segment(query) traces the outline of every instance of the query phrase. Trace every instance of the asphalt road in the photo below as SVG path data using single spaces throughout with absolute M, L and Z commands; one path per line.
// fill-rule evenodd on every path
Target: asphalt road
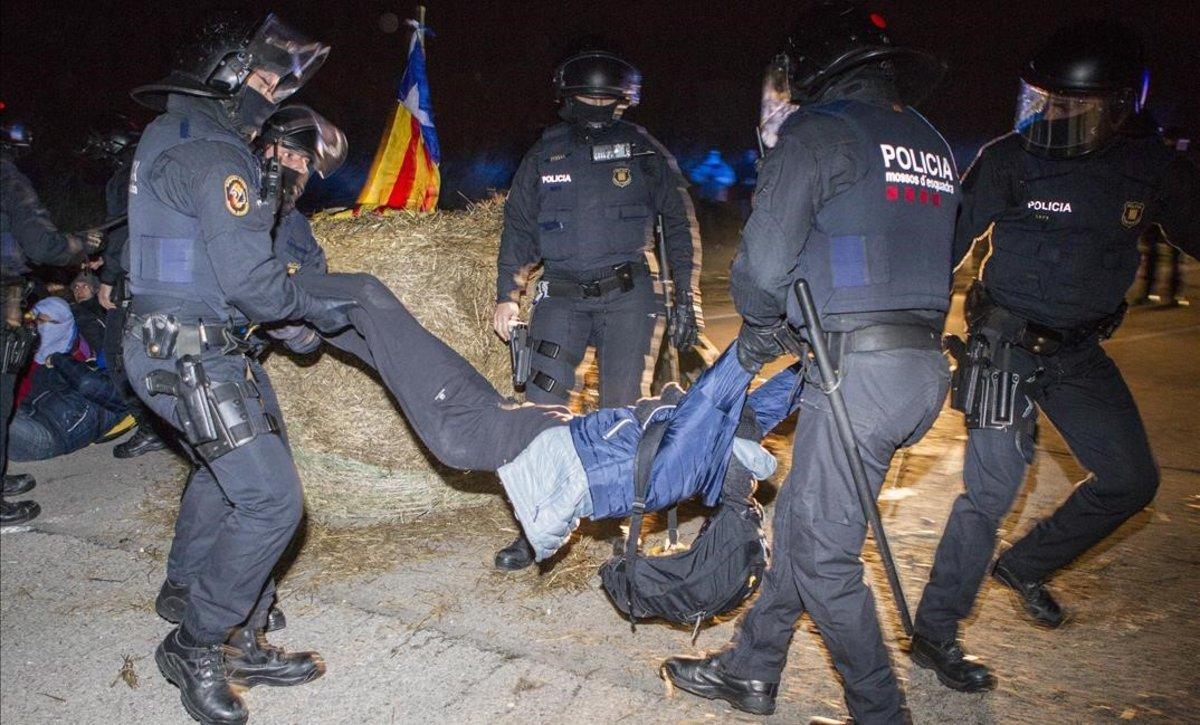
M 486 513 L 433 530 L 417 524 L 348 535 L 347 547 L 386 548 L 385 562 L 357 568 L 330 554 L 303 554 L 280 590 L 291 626 L 271 638 L 287 647 L 318 649 L 329 665 L 325 678 L 299 688 L 254 690 L 247 696 L 254 723 L 745 721 L 754 719 L 680 693 L 668 699 L 656 671 L 663 656 L 692 650 L 689 631 L 645 624 L 632 634 L 585 571 L 580 584 L 562 584 L 580 571 L 571 555 L 540 571 L 507 577 L 489 570 L 492 551 L 512 538 L 498 501 Z M 994 665 L 1002 686 L 990 695 L 963 695 L 946 690 L 892 647 L 917 722 L 1021 722 L 1194 721 L 1200 705 L 1194 654 L 1200 646 L 1200 529 L 1200 373 L 1200 307 L 1135 311 L 1107 348 L 1126 373 L 1141 406 L 1164 475 L 1156 504 L 1054 581 L 1076 616 L 1070 626 L 1052 633 L 1035 630 L 1015 615 L 1006 591 L 987 585 L 967 634 L 968 647 Z M 32 525 L 0 534 L 0 719 L 7 725 L 23 723 L 188 723 L 176 690 L 157 673 L 151 653 L 170 627 L 151 610 L 170 540 L 165 520 L 182 478 L 182 469 L 166 452 L 124 462 L 111 458 L 109 443 L 41 464 L 13 466 L 37 474 L 43 514 Z M 915 604 L 959 482 L 963 435 L 960 416 L 947 410 L 927 439 L 900 457 L 890 473 L 882 507 L 908 595 Z M 798 722 L 814 715 L 843 716 L 840 690 L 817 634 L 806 620 L 798 627 L 774 722 Z M 1046 426 L 1028 488 L 1001 532 L 1008 537 L 1057 505 L 1082 474 L 1053 429 Z M 731 339 L 737 328 L 718 271 L 705 279 L 709 334 L 719 345 Z M 880 569 L 870 566 L 889 642 L 899 637 Z M 731 621 L 701 630 L 695 649 L 718 647 L 730 638 Z M 593 552 L 605 546 L 593 531 L 573 545 Z M 768 503 L 783 473 L 760 490 Z M 787 463 L 786 440 L 771 444 Z M 694 531 L 701 519 L 691 516 L 684 531 Z

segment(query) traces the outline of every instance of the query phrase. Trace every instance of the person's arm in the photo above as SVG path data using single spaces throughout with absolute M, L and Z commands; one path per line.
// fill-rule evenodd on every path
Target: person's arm
M 778 143 L 763 159 L 753 201 L 753 210 L 743 230 L 737 253 L 731 268 L 731 294 L 737 311 L 750 325 L 765 326 L 776 324 L 785 314 L 791 273 L 804 249 L 821 195 L 817 157 L 807 145 L 790 136 L 781 136 Z
M 689 291 L 694 299 L 699 299 L 699 272 L 702 260 L 699 230 L 692 202 L 687 190 L 688 185 L 675 159 L 667 149 L 647 134 L 646 139 L 657 151 L 652 158 L 655 171 L 652 191 L 654 212 L 662 217 L 664 240 L 672 277 L 676 291 Z
M 227 144 L 197 142 L 163 155 L 155 165 L 153 182 L 156 193 L 170 203 L 198 220 L 200 242 L 206 245 L 217 281 L 227 301 L 251 320 L 258 323 L 303 319 L 317 310 L 316 301 L 296 285 L 273 253 L 270 231 L 274 221 L 274 208 L 268 204 L 261 204 L 257 188 L 250 183 L 255 177 L 249 162 Z
M 46 371 L 55 386 L 76 391 L 89 402 L 118 414 L 127 412 L 123 397 L 117 389 L 109 375 L 73 358 L 70 354 L 58 353 L 47 357 Z
M 0 191 L 3 210 L 9 216 L 10 229 L 24 256 L 30 263 L 51 266 L 71 266 L 83 261 L 84 251 L 82 240 L 72 235 L 59 232 L 26 176 L 6 157 L 0 157 Z
M 982 148 L 964 176 L 961 184 L 963 197 L 956 225 L 951 259 L 955 270 L 969 254 L 976 241 L 988 234 L 993 223 L 1008 206 L 1010 193 L 1008 177 L 1002 158 L 1003 148 L 997 141 Z
M 1200 259 L 1200 173 L 1192 163 L 1181 155 L 1177 155 L 1165 173 L 1160 194 L 1160 218 L 1151 220 L 1160 227 L 1167 242 L 1195 259 Z
M 527 283 L 529 271 L 540 261 L 536 241 L 538 206 L 536 147 L 522 161 L 515 175 L 505 203 L 504 222 L 497 263 L 496 296 L 497 303 L 517 302 Z

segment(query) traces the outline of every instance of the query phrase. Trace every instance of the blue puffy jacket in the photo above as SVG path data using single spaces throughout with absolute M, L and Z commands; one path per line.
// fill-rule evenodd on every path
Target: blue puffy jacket
M 30 392 L 19 406 L 18 413 L 31 417 L 52 433 L 56 441 L 58 450 L 64 454 L 80 449 L 100 439 L 128 414 L 122 397 L 107 373 L 59 352 L 48 359 L 50 365 L 38 367 L 35 371 Z

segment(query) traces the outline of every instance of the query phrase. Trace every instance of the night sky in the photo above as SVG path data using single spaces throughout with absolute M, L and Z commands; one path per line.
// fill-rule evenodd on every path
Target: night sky
M 581 44 L 604 45 L 626 56 L 644 71 L 643 101 L 627 117 L 646 126 L 685 160 L 713 145 L 731 155 L 753 145 L 761 72 L 786 35 L 802 3 L 765 0 L 754 2 L 659 1 L 655 2 L 505 2 L 429 0 L 427 22 L 437 35 L 428 42 L 428 61 L 436 121 L 444 156 L 444 200 L 462 191 L 476 196 L 484 185 L 504 187 L 519 155 L 555 117 L 550 78 L 555 62 Z M 142 121 L 149 119 L 128 97 L 129 88 L 166 75 L 172 43 L 213 9 L 230 4 L 145 2 L 69 2 L 6 0 L 0 6 L 0 98 L 35 126 L 41 158 L 56 158 L 46 150 L 76 145 L 92 119 L 106 110 L 122 111 Z M 1059 0 L 952 2 L 900 0 L 881 3 L 896 39 L 934 51 L 950 63 L 950 74 L 923 109 L 961 156 L 968 156 L 984 141 L 1005 131 L 1010 123 L 1019 64 L 1051 30 L 1071 18 L 1084 3 Z M 385 32 L 387 12 L 405 18 L 414 15 L 413 5 L 376 0 L 348 2 L 249 2 L 244 5 L 260 15 L 272 9 L 293 25 L 333 46 L 329 62 L 294 100 L 311 105 L 344 129 L 353 149 L 349 167 L 335 177 L 325 196 L 354 196 L 394 102 L 395 84 L 403 70 L 408 31 Z M 1194 75 L 1200 67 L 1200 29 L 1194 0 L 1130 1 L 1087 4 L 1114 10 L 1146 37 L 1153 71 L 1151 102 L 1170 121 L 1195 133 L 1200 123 L 1200 96 Z

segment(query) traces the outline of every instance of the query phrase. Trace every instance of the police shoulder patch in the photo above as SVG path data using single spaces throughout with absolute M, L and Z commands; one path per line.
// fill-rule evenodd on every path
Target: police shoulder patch
M 246 183 L 240 175 L 232 174 L 225 178 L 223 185 L 224 198 L 226 207 L 230 214 L 238 217 L 245 216 L 249 210 L 249 195 Z

